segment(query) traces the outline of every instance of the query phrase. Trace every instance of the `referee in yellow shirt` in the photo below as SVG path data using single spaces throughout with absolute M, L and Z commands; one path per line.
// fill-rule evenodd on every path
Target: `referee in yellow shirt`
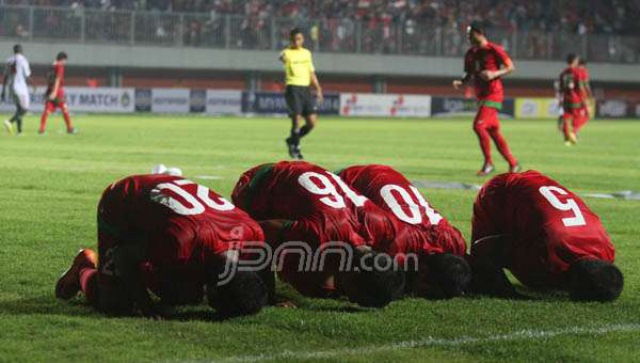
M 285 97 L 292 122 L 291 134 L 286 140 L 289 153 L 292 158 L 303 159 L 300 149 L 300 139 L 310 133 L 317 123 L 317 105 L 323 102 L 322 90 L 315 72 L 311 52 L 303 47 L 304 41 L 304 36 L 299 28 L 294 28 L 290 33 L 290 46 L 282 51 L 279 59 L 284 64 L 286 86 Z M 317 103 L 313 99 L 310 89 L 310 84 L 316 89 Z M 301 126 L 303 117 L 306 125 Z

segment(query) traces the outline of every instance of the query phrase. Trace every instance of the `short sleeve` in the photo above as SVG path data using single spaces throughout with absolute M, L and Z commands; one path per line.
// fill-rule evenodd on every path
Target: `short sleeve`
M 314 71 L 315 73 L 315 67 L 313 61 L 312 53 L 309 51 L 308 55 L 309 59 L 309 71 L 313 73 Z
M 500 61 L 500 63 L 505 65 L 512 64 L 512 61 L 508 54 L 505 52 L 503 48 L 499 46 L 495 46 L 493 49 Z
M 29 63 L 26 59 L 27 58 L 22 58 L 24 73 L 25 78 L 30 77 L 31 75 L 31 71 Z

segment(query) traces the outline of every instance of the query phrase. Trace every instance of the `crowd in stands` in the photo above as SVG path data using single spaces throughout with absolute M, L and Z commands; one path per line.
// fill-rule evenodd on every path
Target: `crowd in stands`
M 62 7 L 76 9 L 131 10 L 152 12 L 158 19 L 141 23 L 145 33 L 151 31 L 156 39 L 172 41 L 180 34 L 186 44 L 197 46 L 210 46 L 223 45 L 242 48 L 271 48 L 282 45 L 280 39 L 286 39 L 286 31 L 293 26 L 302 26 L 309 36 L 311 47 L 332 51 L 358 51 L 382 53 L 404 52 L 408 53 L 458 55 L 465 47 L 464 26 L 472 21 L 480 20 L 496 32 L 498 40 L 506 47 L 516 47 L 510 34 L 518 32 L 527 44 L 522 54 L 531 57 L 545 57 L 552 51 L 549 38 L 558 34 L 572 35 L 597 34 L 635 35 L 639 27 L 633 14 L 640 14 L 640 1 L 635 0 L 370 0 L 0 0 L 0 5 L 29 5 Z M 175 21 L 160 20 L 164 14 L 190 13 L 178 30 Z M 23 23 L 14 28 L 17 35 L 27 32 Z M 232 24 L 224 24 L 225 15 L 233 15 Z M 234 35 L 230 42 L 225 31 L 226 26 Z

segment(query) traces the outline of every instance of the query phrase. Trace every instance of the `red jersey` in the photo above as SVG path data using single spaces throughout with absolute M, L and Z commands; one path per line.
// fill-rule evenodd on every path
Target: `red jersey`
M 57 61 L 53 63 L 50 76 L 48 83 L 47 95 L 54 91 L 53 90 L 55 86 L 55 82 L 59 77 L 60 81 L 57 93 L 54 97 L 60 99 L 64 98 L 65 90 L 64 92 L 65 80 L 65 65 L 61 62 Z
M 560 75 L 560 87 L 563 97 L 563 102 L 565 109 L 573 109 L 582 107 L 582 94 L 579 87 L 582 77 L 578 68 L 568 67 Z
M 354 192 L 336 175 L 329 172 L 318 166 L 304 162 L 280 162 L 275 164 L 266 164 L 255 167 L 244 173 L 236 185 L 232 195 L 232 200 L 251 215 L 255 219 L 260 221 L 279 219 L 292 221 L 293 230 L 299 231 L 300 240 L 316 245 L 338 240 L 356 246 L 366 245 L 366 240 L 360 233 L 361 227 L 356 210 L 367 202 L 366 198 Z
M 578 84 L 582 86 L 583 89 L 587 87 L 590 81 L 590 76 L 588 68 L 587 68 L 583 66 L 580 66 L 577 68 L 579 77 L 578 80 Z M 587 96 L 586 92 L 583 92 L 582 97 L 583 95 L 583 99 Z
M 554 287 L 561 288 L 566 283 L 564 274 L 573 262 L 583 259 L 599 259 L 614 262 L 614 248 L 600 220 L 581 199 L 555 181 L 535 171 L 528 171 L 520 174 L 514 173 L 499 175 L 488 182 L 481 190 L 475 202 L 472 226 L 472 238 L 474 242 L 471 249 L 472 257 L 484 253 L 481 246 L 483 238 L 502 236 L 508 238 L 508 244 L 504 253 L 505 265 L 523 284 L 533 287 Z
M 396 237 L 393 242 L 395 250 L 387 252 L 394 255 L 393 252 L 434 254 L 435 253 L 449 253 L 461 256 L 466 253 L 466 243 L 461 233 L 434 209 L 429 204 L 421 193 L 401 174 L 391 167 L 379 165 L 352 166 L 341 171 L 340 175 L 347 184 L 370 199 L 376 205 L 391 215 L 409 231 L 401 234 L 404 238 Z
M 240 249 L 245 242 L 259 242 L 265 240 L 260 226 L 244 212 L 208 188 L 181 177 L 162 175 L 139 175 L 126 178 L 113 184 L 104 191 L 98 207 L 98 221 L 100 238 L 99 249 L 105 253 L 109 249 L 121 243 L 135 243 L 140 245 L 145 261 L 156 267 L 190 265 L 202 265 L 214 256 L 232 249 Z
M 467 74 L 473 77 L 475 91 L 477 99 L 486 106 L 492 107 L 500 109 L 504 98 L 504 91 L 501 78 L 497 78 L 490 81 L 486 81 L 480 78 L 479 74 L 486 70 L 495 71 L 500 70 L 502 66 L 512 63 L 510 58 L 503 48 L 493 43 L 489 42 L 486 46 L 473 46 L 467 52 L 464 59 L 464 69 Z

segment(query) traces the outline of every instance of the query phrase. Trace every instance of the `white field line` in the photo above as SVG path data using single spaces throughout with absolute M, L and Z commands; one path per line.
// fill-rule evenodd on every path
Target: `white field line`
M 523 330 L 501 335 L 497 335 L 482 337 L 474 337 L 466 336 L 450 339 L 429 337 L 424 339 L 405 341 L 383 345 L 370 346 L 366 347 L 346 348 L 309 352 L 284 351 L 280 353 L 269 355 L 239 356 L 231 357 L 217 361 L 221 363 L 245 363 L 275 361 L 321 359 L 338 358 L 345 355 L 366 355 L 396 351 L 402 349 L 433 347 L 439 346 L 450 347 L 498 342 L 512 341 L 543 340 L 562 336 L 583 335 L 603 335 L 620 332 L 640 332 L 640 324 L 617 324 L 598 327 L 573 327 L 556 330 Z

